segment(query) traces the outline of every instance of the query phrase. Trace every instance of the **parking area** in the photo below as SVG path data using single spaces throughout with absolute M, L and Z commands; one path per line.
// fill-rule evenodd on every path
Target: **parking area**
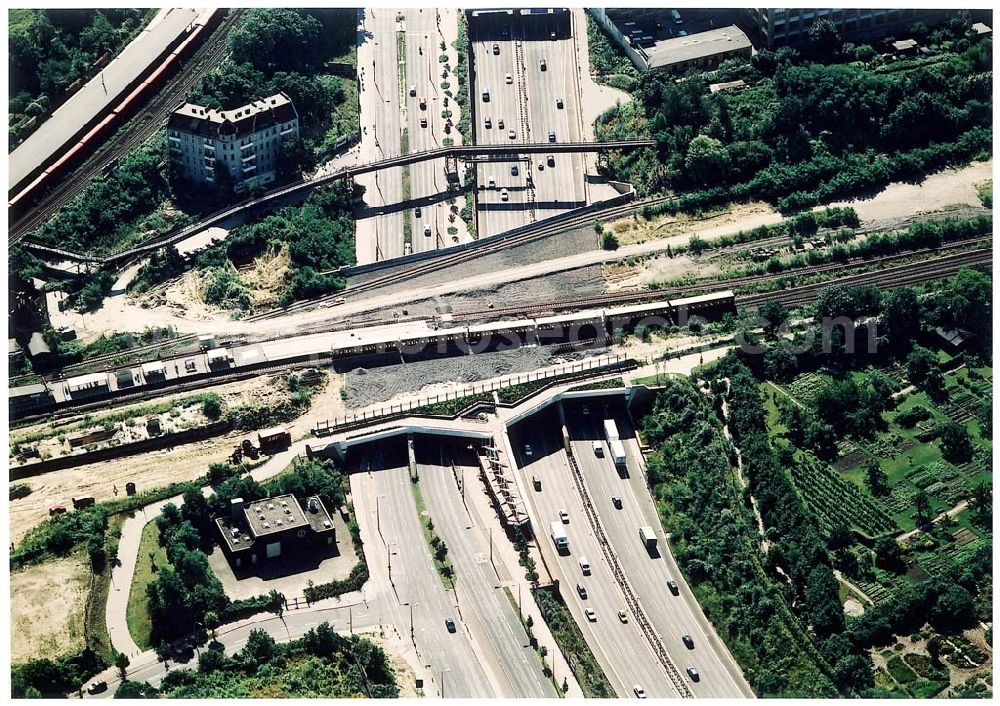
M 480 144 L 507 144 L 581 141 L 583 132 L 571 13 L 562 11 L 551 14 L 516 11 L 476 12 L 470 16 L 470 40 L 472 51 L 471 93 L 475 108 L 472 115 L 474 140 Z M 549 155 L 539 154 L 498 161 L 484 161 L 476 165 L 478 230 L 482 236 L 492 235 L 587 204 L 584 156 L 580 155 Z

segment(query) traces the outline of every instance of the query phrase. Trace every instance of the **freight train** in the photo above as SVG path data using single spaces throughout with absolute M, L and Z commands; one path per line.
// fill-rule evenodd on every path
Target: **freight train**
M 154 94 L 168 76 L 203 40 L 219 22 L 225 11 L 218 8 L 203 14 L 192 24 L 186 37 L 171 51 L 161 58 L 159 65 L 151 64 L 149 74 L 141 81 L 102 119 L 89 130 L 9 201 L 9 212 L 11 219 L 16 218 L 34 203 L 60 178 L 66 174 L 88 155 L 93 153 L 116 129 L 134 115 L 149 97 Z

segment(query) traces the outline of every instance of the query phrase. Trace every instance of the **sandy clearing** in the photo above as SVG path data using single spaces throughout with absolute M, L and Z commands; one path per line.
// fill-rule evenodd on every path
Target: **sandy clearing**
M 205 473 L 210 463 L 224 461 L 237 443 L 246 433 L 236 432 L 222 437 L 145 454 L 47 473 L 23 481 L 32 487 L 33 492 L 25 498 L 9 503 L 11 542 L 17 543 L 27 530 L 48 517 L 48 508 L 56 504 L 69 505 L 72 496 L 91 495 L 99 501 L 115 498 L 114 488 L 122 495 L 126 481 L 135 481 L 139 492 L 164 486 L 170 483 L 192 480 Z
M 10 574 L 11 663 L 19 663 L 43 657 L 54 658 L 82 647 L 84 643 L 84 607 L 88 582 L 88 570 L 79 556 L 45 562 Z
M 980 184 L 991 180 L 993 169 L 992 160 L 972 163 L 957 169 L 951 169 L 931 175 L 919 184 L 893 183 L 874 197 L 867 199 L 856 199 L 829 204 L 833 206 L 852 206 L 863 221 L 910 216 L 959 204 L 981 206 L 977 189 Z
M 194 480 L 205 473 L 209 464 L 226 460 L 240 439 L 256 437 L 256 432 L 234 431 L 224 436 L 144 454 L 46 473 L 23 481 L 34 491 L 27 497 L 9 502 L 11 542 L 17 543 L 29 529 L 48 517 L 48 508 L 57 504 L 68 505 L 74 496 L 91 495 L 99 501 L 115 498 L 115 488 L 121 494 L 127 481 L 135 481 L 139 492 L 178 482 Z M 251 379 L 215 390 L 227 405 L 252 404 L 275 404 L 288 394 L 276 384 L 278 377 L 270 376 Z M 317 418 L 327 419 L 330 415 L 320 410 L 311 412 L 286 425 L 297 440 L 309 433 Z M 316 396 L 325 409 L 332 409 L 340 391 L 331 392 L 332 385 Z M 332 394 L 336 395 L 332 401 L 327 398 Z
M 751 229 L 761 225 L 770 225 L 781 220 L 781 215 L 767 203 L 755 202 L 747 204 L 736 204 L 723 210 L 711 213 L 705 216 L 694 216 L 682 214 L 664 214 L 647 221 L 641 218 L 628 218 L 606 223 L 605 227 L 614 231 L 621 245 L 637 244 L 652 240 L 687 234 L 696 234 L 706 240 L 718 236 L 723 229 L 726 233 Z

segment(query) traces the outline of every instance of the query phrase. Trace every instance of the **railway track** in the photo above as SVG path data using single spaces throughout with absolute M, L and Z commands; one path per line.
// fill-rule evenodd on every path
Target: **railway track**
M 442 255 L 426 262 L 418 263 L 402 271 L 377 277 L 335 293 L 307 301 L 295 303 L 284 309 L 267 312 L 248 317 L 247 321 L 277 318 L 291 312 L 300 311 L 342 299 L 348 299 L 373 290 L 400 283 L 515 246 L 521 245 L 592 224 L 595 219 L 610 220 L 631 215 L 647 206 L 655 206 L 670 202 L 677 197 L 663 196 L 611 207 L 560 220 L 556 223 L 542 225 L 511 236 L 498 236 L 485 245 L 469 250 Z
M 768 300 L 776 300 L 789 305 L 803 304 L 813 300 L 822 289 L 834 285 L 873 284 L 883 289 L 920 283 L 952 275 L 965 267 L 992 266 L 992 251 L 983 249 L 947 255 L 922 262 L 897 265 L 878 272 L 857 273 L 821 282 L 788 289 L 740 296 L 736 301 L 738 307 L 753 308 Z M 119 404 L 181 392 L 192 391 L 255 376 L 271 374 L 308 367 L 323 366 L 323 362 L 312 360 L 302 362 L 265 365 L 253 370 L 239 370 L 199 380 L 151 390 L 139 390 L 107 400 L 98 401 L 54 412 L 56 417 L 79 413 L 85 410 L 109 408 Z M 619 305 L 656 297 L 665 292 L 640 292 L 572 300 L 536 307 L 521 308 L 517 312 L 523 316 L 537 315 L 560 309 L 580 309 L 597 305 Z M 51 412 L 41 415 L 32 415 L 22 418 L 22 422 L 42 416 L 53 416 Z M 509 310 L 488 310 L 488 314 L 513 313 Z M 725 283 L 714 283 L 721 288 Z
M 832 285 L 857 285 L 870 284 L 882 289 L 886 289 L 909 285 L 953 275 L 965 267 L 992 266 L 992 250 L 977 250 L 951 255 L 922 262 L 900 265 L 875 273 L 859 273 L 790 289 L 740 296 L 736 300 L 738 306 L 753 308 L 768 300 L 776 300 L 788 305 L 799 305 L 811 301 L 819 291 Z
M 916 255 L 935 253 L 992 241 L 992 235 L 946 244 L 936 249 L 926 249 L 886 256 L 882 258 L 844 263 L 834 263 L 793 270 L 783 273 L 688 283 L 675 287 L 610 294 L 554 302 L 533 307 L 507 307 L 455 312 L 455 316 L 479 320 L 490 317 L 497 318 L 503 316 L 534 316 L 551 314 L 570 309 L 579 310 L 642 302 L 672 295 L 689 295 L 724 289 L 731 289 L 747 285 L 842 270 L 846 267 L 882 263 L 890 263 Z M 981 257 L 972 253 L 984 253 L 988 262 L 992 252 L 988 250 L 954 253 L 930 260 L 937 266 L 948 266 L 952 260 L 974 264 L 983 264 Z M 822 288 L 847 279 L 851 283 L 864 283 L 864 278 L 876 277 L 878 273 L 865 272 L 801 287 L 812 286 Z M 774 298 L 774 294 L 784 290 L 776 290 L 762 295 L 762 299 Z M 902 268 L 913 268 L 918 263 L 898 266 Z
M 96 177 L 102 174 L 106 168 L 128 152 L 141 144 L 162 127 L 169 113 L 205 75 L 228 54 L 228 36 L 246 10 L 232 8 L 219 25 L 183 66 L 143 108 L 105 142 L 104 146 L 63 179 L 62 183 L 43 197 L 41 201 L 9 227 L 8 243 L 16 243 L 45 223 L 62 207 L 81 192 Z

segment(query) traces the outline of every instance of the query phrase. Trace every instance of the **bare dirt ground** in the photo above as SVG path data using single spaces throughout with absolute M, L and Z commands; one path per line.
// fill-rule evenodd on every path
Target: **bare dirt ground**
M 78 556 L 45 562 L 10 575 L 11 662 L 15 664 L 43 657 L 54 658 L 82 647 L 84 643 L 84 606 L 89 574 L 82 558 Z
M 30 496 L 9 503 L 11 542 L 17 543 L 27 530 L 48 517 L 48 508 L 55 504 L 69 505 L 72 496 L 92 495 L 99 501 L 115 498 L 114 488 L 122 495 L 126 481 L 135 481 L 139 492 L 164 486 L 170 483 L 193 480 L 206 472 L 209 463 L 224 461 L 245 433 L 234 433 L 225 436 L 145 454 L 47 473 L 24 481 L 34 489 Z
M 33 489 L 27 497 L 9 502 L 11 542 L 17 543 L 29 529 L 48 517 L 48 508 L 57 504 L 68 505 L 73 496 L 92 495 L 99 501 L 115 498 L 115 488 L 121 495 L 127 481 L 135 481 L 139 492 L 178 482 L 194 480 L 205 473 L 209 464 L 224 461 L 241 438 L 255 437 L 255 432 L 233 432 L 224 436 L 144 454 L 47 473 L 22 481 Z M 317 421 L 344 414 L 344 404 L 340 397 L 341 376 L 330 373 L 329 384 L 314 395 L 310 409 L 305 414 L 285 425 L 296 441 L 309 434 Z M 274 375 L 242 381 L 214 389 L 227 407 L 243 404 L 276 404 L 288 393 L 277 384 Z
M 654 282 L 662 282 L 685 278 L 693 279 L 721 274 L 722 268 L 716 263 L 705 259 L 692 258 L 685 255 L 671 258 L 664 254 L 648 257 L 634 264 L 621 262 L 605 266 L 604 272 L 608 292 L 641 289 Z
M 738 229 L 747 230 L 758 226 L 771 224 L 781 220 L 780 214 L 767 204 L 759 203 L 737 204 L 722 210 L 699 216 L 683 214 L 664 214 L 647 221 L 641 218 L 628 218 L 605 224 L 605 228 L 612 228 L 622 245 L 637 243 L 679 235 L 695 235 L 708 239 L 723 229 L 730 233 L 734 224 L 738 224 Z
M 964 167 L 944 171 L 930 176 L 919 184 L 894 183 L 872 198 L 837 202 L 832 206 L 852 206 L 863 221 L 919 214 L 958 204 L 979 206 L 978 186 L 992 179 L 992 160 L 981 162 L 974 162 Z

